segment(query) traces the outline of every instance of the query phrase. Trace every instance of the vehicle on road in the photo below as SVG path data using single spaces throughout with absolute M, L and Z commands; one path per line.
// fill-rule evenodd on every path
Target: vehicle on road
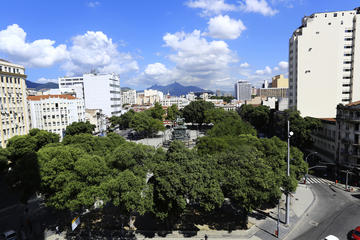
M 356 240 L 360 240 L 360 226 L 356 227 L 352 232 L 351 235 L 352 239 Z
M 6 240 L 14 240 L 18 239 L 16 237 L 16 232 L 12 230 L 11 230 L 4 232 L 2 235 L 2 237 Z
M 337 238 L 337 237 L 333 235 L 331 235 L 327 236 L 324 240 L 339 240 L 339 238 Z

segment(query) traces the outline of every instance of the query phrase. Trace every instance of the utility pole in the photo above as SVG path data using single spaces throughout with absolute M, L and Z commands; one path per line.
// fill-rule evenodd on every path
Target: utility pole
M 349 170 L 346 170 L 346 191 L 348 191 L 348 178 Z
M 287 148 L 288 146 L 287 163 L 287 176 L 290 177 L 290 137 L 293 136 L 293 132 L 291 131 L 290 130 L 290 122 L 289 120 L 287 121 L 288 125 L 287 133 L 288 135 L 288 141 Z M 286 194 L 286 215 L 285 224 L 288 225 L 289 225 L 289 221 L 290 203 L 290 195 L 288 191 Z
M 277 224 L 276 237 L 279 238 L 279 233 L 280 235 L 279 231 L 280 217 L 280 200 L 279 198 L 278 205 L 278 209 L 277 220 Z

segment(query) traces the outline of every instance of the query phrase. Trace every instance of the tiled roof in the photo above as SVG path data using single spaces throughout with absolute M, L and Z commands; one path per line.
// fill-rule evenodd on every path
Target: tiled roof
M 352 106 L 359 105 L 360 103 L 360 101 L 355 101 L 357 102 L 353 102 L 346 105 L 344 106 Z
M 28 96 L 27 99 L 31 101 L 38 101 L 44 99 L 57 98 L 68 99 L 70 100 L 77 99 L 73 96 L 64 94 L 62 95 L 44 95 L 32 96 Z
M 328 121 L 332 122 L 336 122 L 336 119 L 334 118 L 320 118 L 320 120 Z

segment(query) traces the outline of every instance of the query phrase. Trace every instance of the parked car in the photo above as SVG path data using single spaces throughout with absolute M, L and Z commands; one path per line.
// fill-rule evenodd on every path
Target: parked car
M 11 230 L 4 232 L 2 235 L 5 240 L 15 240 L 17 239 L 16 235 L 17 236 L 15 231 Z
M 333 235 L 331 235 L 327 236 L 324 240 L 339 240 L 339 238 L 337 238 L 337 237 Z
M 359 240 L 360 240 L 360 226 L 356 227 L 352 232 L 351 235 L 352 239 Z

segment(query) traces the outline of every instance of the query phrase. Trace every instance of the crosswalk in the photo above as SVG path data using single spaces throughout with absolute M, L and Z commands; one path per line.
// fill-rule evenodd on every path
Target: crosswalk
M 315 177 L 307 177 L 307 181 L 306 179 L 307 184 L 331 184 L 335 182 L 326 179 Z

